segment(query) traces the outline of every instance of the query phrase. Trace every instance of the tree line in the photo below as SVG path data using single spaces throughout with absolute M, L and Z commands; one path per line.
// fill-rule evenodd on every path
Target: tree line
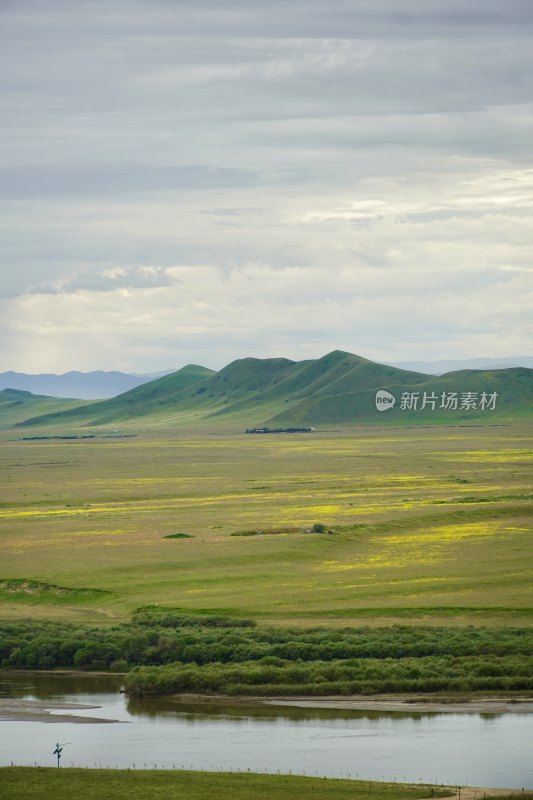
M 110 628 L 99 628 L 48 621 L 22 621 L 0 622 L 0 664 L 3 668 L 32 669 L 70 668 L 129 672 L 127 683 L 129 691 L 140 694 L 186 691 L 240 694 L 333 693 L 467 691 L 528 691 L 533 689 L 533 630 L 528 628 L 500 628 L 397 626 L 378 628 L 334 628 L 289 629 L 261 626 L 250 620 L 214 615 L 194 615 L 160 607 L 140 609 L 130 621 Z

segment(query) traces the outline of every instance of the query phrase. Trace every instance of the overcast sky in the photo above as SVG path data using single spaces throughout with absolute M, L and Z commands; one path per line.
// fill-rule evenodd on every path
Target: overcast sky
M 0 79 L 2 131 L 0 145 L 0 371 L 51 372 L 100 369 L 150 372 L 194 362 L 217 369 L 240 356 L 313 358 L 339 348 L 380 361 L 533 355 L 533 2 L 529 0 L 83 0 L 0 0 Z

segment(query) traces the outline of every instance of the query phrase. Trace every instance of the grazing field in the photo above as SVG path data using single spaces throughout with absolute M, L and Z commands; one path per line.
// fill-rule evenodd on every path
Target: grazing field
M 104 625 L 127 619 L 137 607 L 156 603 L 190 611 L 251 617 L 265 623 L 300 625 L 388 625 L 392 624 L 481 625 L 531 625 L 533 457 L 531 426 L 519 423 L 499 426 L 332 430 L 303 434 L 247 435 L 238 431 L 141 433 L 135 438 L 18 441 L 12 430 L 1 441 L 0 563 L 0 619 L 45 618 Z
M 69 800 L 73 797 L 81 797 L 85 800 L 115 800 L 126 797 L 130 800 L 164 800 L 171 798 L 181 800 L 306 800 L 314 796 L 323 800 L 417 800 L 420 798 L 452 796 L 453 791 L 422 785 L 414 786 L 350 780 L 313 778 L 299 776 L 196 772 L 190 771 L 66 769 L 14 767 L 0 769 L 0 786 L 10 800 L 53 800 Z

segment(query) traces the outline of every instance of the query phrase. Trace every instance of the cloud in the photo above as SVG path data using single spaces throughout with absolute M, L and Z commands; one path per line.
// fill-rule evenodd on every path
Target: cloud
M 67 166 L 0 168 L 0 198 L 14 200 L 33 197 L 90 196 L 106 196 L 142 192 L 189 191 L 250 186 L 257 182 L 257 176 L 250 171 L 231 168 L 221 168 L 198 165 L 156 167 L 145 165 L 134 165 L 119 167 L 95 165 L 89 168 Z
M 505 32 L 520 30 L 533 22 L 533 14 L 528 0 L 508 0 L 504 7 L 499 0 L 472 0 L 466 5 L 460 0 L 402 0 L 401 5 L 395 0 L 357 0 L 329 0 L 272 0 L 267 5 L 261 0 L 199 0 L 193 4 L 186 0 L 153 0 L 149 3 L 129 0 L 119 0 L 111 6 L 104 0 L 81 0 L 69 8 L 59 1 L 47 3 L 45 12 L 39 0 L 27 1 L 7 6 L 13 21 L 60 39 L 74 24 L 79 35 L 99 35 L 120 31 L 129 36 L 140 33 L 147 37 L 159 35 L 201 36 L 223 38 L 237 35 L 243 37 L 256 36 L 282 38 L 300 35 L 307 38 L 337 36 L 360 39 L 379 36 L 418 37 L 449 36 L 452 31 L 457 35 L 468 36 L 473 31 L 485 32 L 496 28 Z
M 383 358 L 478 356 L 527 352 L 532 312 L 528 281 L 533 238 L 532 105 L 531 96 L 533 7 L 529 0 L 357 0 L 272 0 L 271 4 L 252 0 L 118 0 L 114 3 L 23 0 L 2 4 L 0 90 L 5 110 L 0 145 L 0 255 L 3 343 L 1 368 L 23 369 L 41 360 L 51 369 L 125 366 L 148 372 L 205 355 L 219 366 L 238 354 L 316 355 L 338 346 Z
M 111 267 L 98 272 L 87 270 L 79 274 L 72 280 L 58 287 L 43 286 L 33 289 L 31 294 L 67 294 L 87 290 L 94 292 L 107 292 L 119 289 L 140 289 L 172 286 L 173 282 L 168 275 L 166 269 L 159 267 L 145 266 L 143 267 Z
M 436 285 L 431 269 L 422 277 L 419 270 L 391 266 L 379 271 L 359 265 L 331 274 L 320 268 L 297 267 L 280 270 L 261 263 L 250 263 L 226 272 L 214 265 L 182 265 L 166 269 L 166 286 L 125 286 L 123 273 L 108 276 L 110 281 L 122 282 L 111 290 L 82 288 L 3 301 L 2 322 L 16 339 L 19 356 L 38 372 L 48 368 L 59 356 L 67 368 L 73 368 L 83 356 L 88 369 L 116 364 L 131 370 L 137 362 L 163 368 L 192 360 L 216 367 L 243 355 L 304 357 L 320 355 L 337 346 L 385 361 L 403 354 L 435 352 L 434 333 L 444 342 L 443 352 L 462 353 L 465 339 L 495 354 L 506 354 L 505 338 L 511 333 L 513 344 L 522 351 L 533 333 L 529 310 L 532 298 L 529 275 L 479 267 L 466 271 L 460 267 L 441 273 Z M 462 294 L 455 292 L 460 274 Z

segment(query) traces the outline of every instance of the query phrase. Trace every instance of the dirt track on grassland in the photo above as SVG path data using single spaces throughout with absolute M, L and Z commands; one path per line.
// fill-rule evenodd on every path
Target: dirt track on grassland
M 533 791 L 527 791 L 524 792 L 520 789 L 497 788 L 479 787 L 461 787 L 461 791 L 446 799 L 449 800 L 483 800 L 483 798 L 500 797 L 523 797 L 529 800 L 533 797 Z

